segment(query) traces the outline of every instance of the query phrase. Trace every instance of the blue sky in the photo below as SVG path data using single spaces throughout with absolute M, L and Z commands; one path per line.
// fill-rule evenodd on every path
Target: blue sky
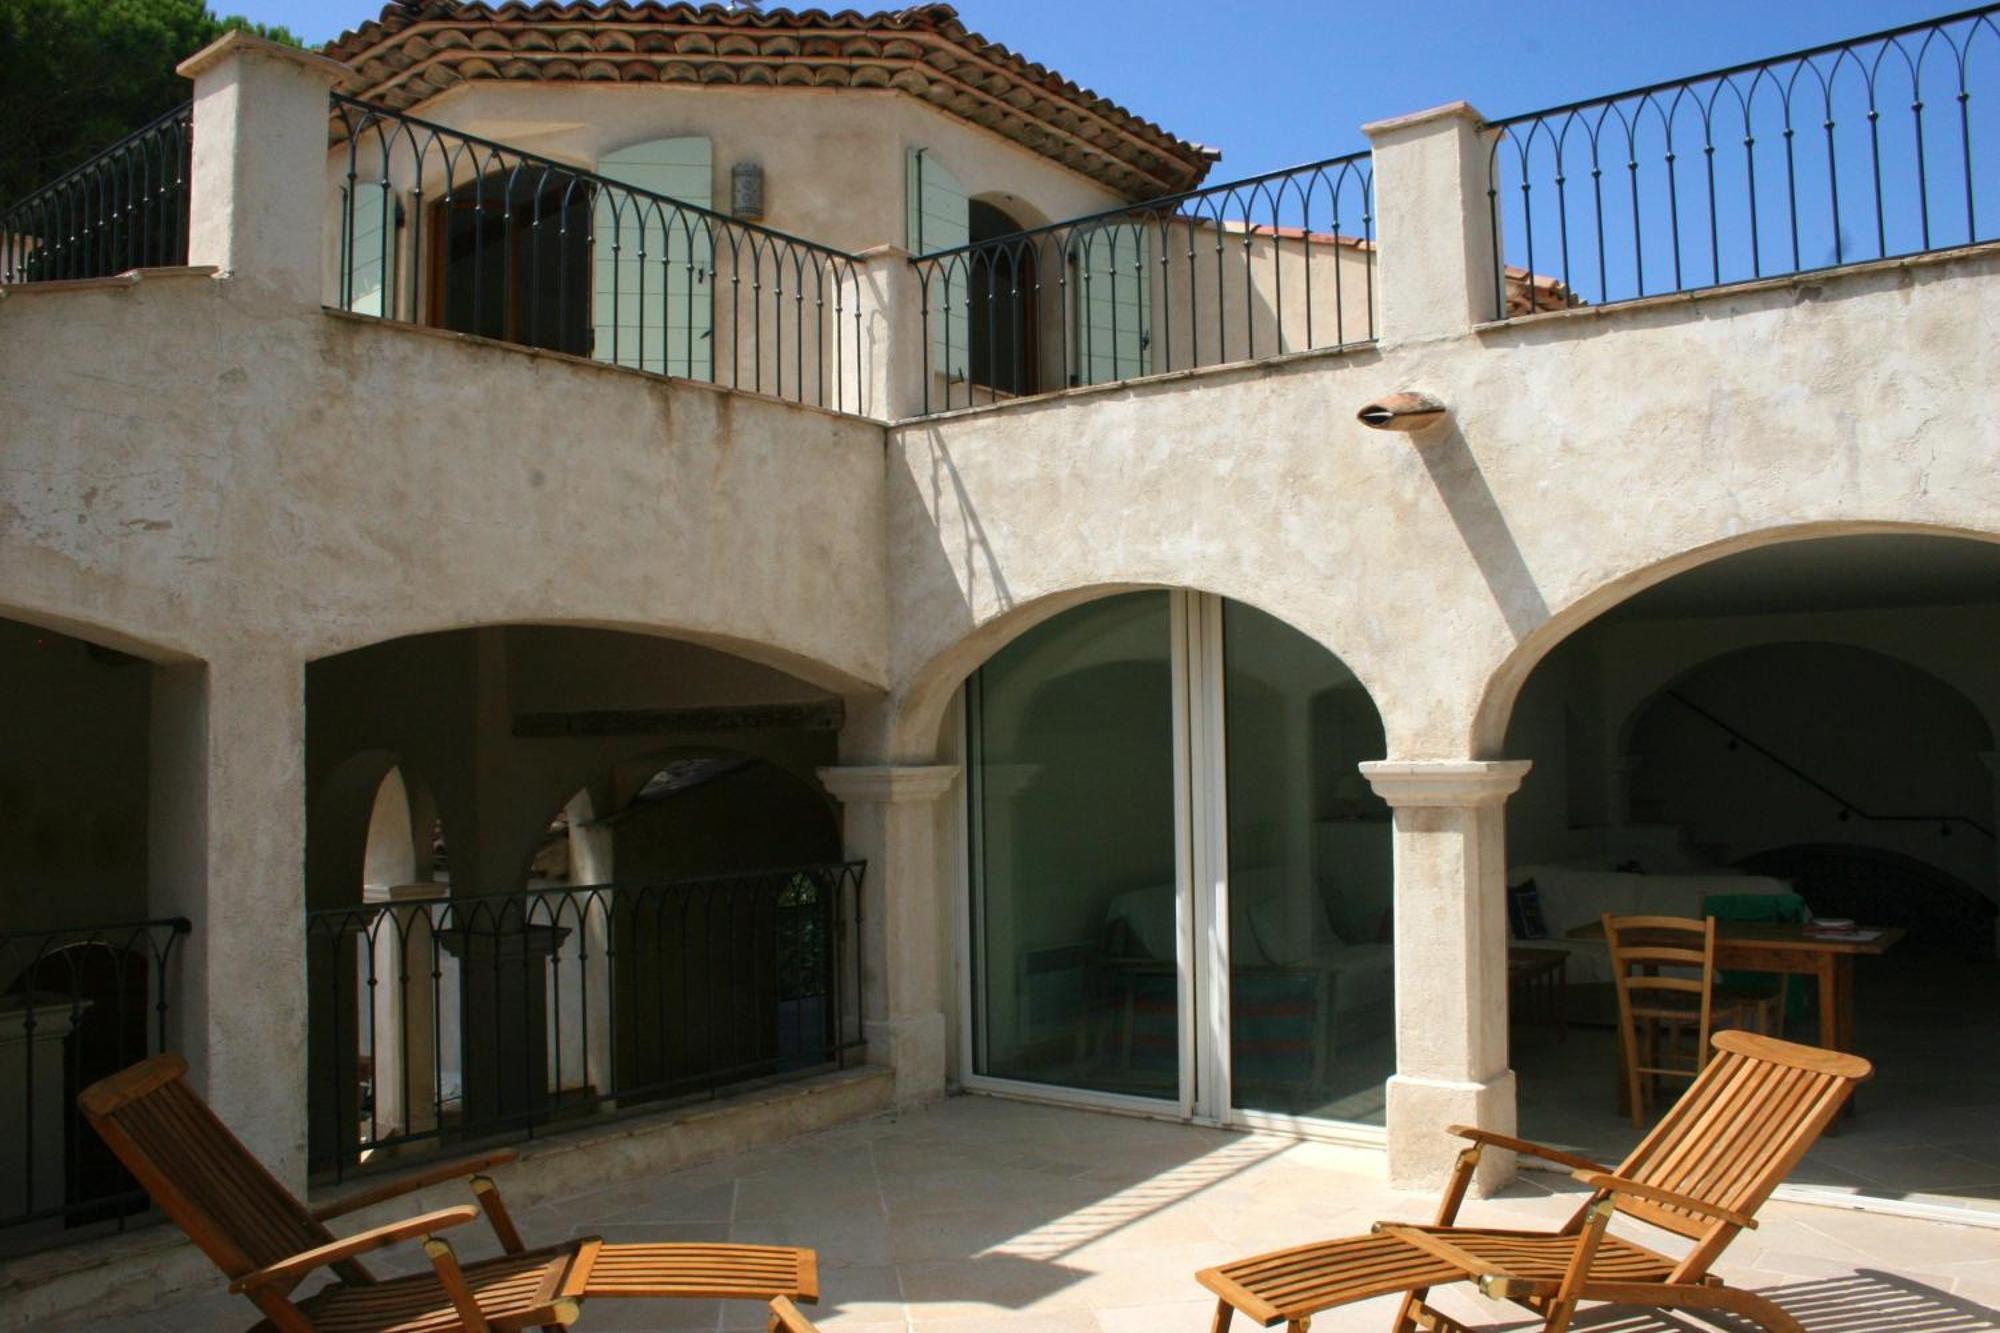
M 1934 0 L 1676 0 L 1638 5 L 1627 0 L 1538 0 L 1510 6 L 1452 0 L 1369 0 L 1348 4 L 1305 0 L 958 0 L 966 24 L 1182 135 L 1225 150 L 1213 180 L 1240 176 L 1363 147 L 1360 123 L 1462 98 L 1496 117 L 1684 75 L 1952 12 Z M 286 25 L 309 40 L 324 41 L 380 12 L 369 0 L 216 0 L 215 9 Z

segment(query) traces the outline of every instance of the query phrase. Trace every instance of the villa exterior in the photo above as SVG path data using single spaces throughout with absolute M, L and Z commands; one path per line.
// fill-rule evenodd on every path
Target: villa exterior
M 95 1238 L 129 1208 L 62 1110 L 84 1068 L 164 1044 L 186 1053 L 209 1100 L 283 1178 L 324 1188 L 456 1141 L 548 1133 L 550 1180 L 582 1181 L 968 1090 L 1319 1136 L 1382 1149 L 1392 1182 L 1434 1183 L 1452 1164 L 1451 1122 L 1514 1132 L 1538 1096 L 1609 1112 L 1610 1066 L 1536 1081 L 1510 1032 L 1510 905 L 1536 880 L 1553 935 L 1604 910 L 1796 887 L 1819 911 L 1897 926 L 1930 969 L 1894 1022 L 1993 1022 L 2000 661 L 2000 203 L 1999 34 L 1990 11 L 1675 85 L 1746 96 L 1737 128 L 1709 120 L 1707 190 L 1658 90 L 1501 122 L 1461 103 L 1367 125 L 1364 150 L 1253 181 L 1205 185 L 1217 156 L 968 31 L 944 4 L 878 14 L 436 1 L 399 6 L 312 55 L 233 35 L 187 62 L 193 106 L 137 142 L 149 172 L 113 230 L 97 203 L 0 214 L 0 654 L 12 684 L 0 808 L 17 855 L 0 895 L 0 1180 L 0 1235 Z M 1977 54 L 1830 91 L 1805 137 L 1758 82 L 1919 43 Z M 1990 1070 L 1862 1105 L 1865 1131 L 2000 1106 Z M 1890 1075 L 1895 1047 L 1863 969 L 1857 1045 Z M 1362 409 L 1407 392 L 1443 407 L 1429 425 Z M 1595 977 L 1584 959 L 1564 974 L 1581 1018 Z M 690 1128 L 687 1098 L 731 1097 Z

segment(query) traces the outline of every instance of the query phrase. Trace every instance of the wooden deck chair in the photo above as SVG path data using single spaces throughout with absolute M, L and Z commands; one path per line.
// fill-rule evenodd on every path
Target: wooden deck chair
M 810 1250 L 776 1246 L 684 1244 L 606 1245 L 594 1237 L 528 1250 L 486 1169 L 514 1160 L 509 1150 L 429 1168 L 310 1210 L 263 1166 L 187 1085 L 183 1058 L 165 1053 L 85 1088 L 78 1100 L 84 1115 L 162 1209 L 266 1317 L 259 1329 L 331 1333 L 504 1333 L 525 1328 L 564 1328 L 578 1319 L 584 1300 L 595 1297 L 677 1297 L 733 1299 L 818 1298 L 816 1255 Z M 326 1221 L 446 1181 L 468 1178 L 478 1204 L 450 1207 L 336 1239 Z M 431 1272 L 379 1280 L 359 1262 L 361 1255 L 420 1236 Z M 483 1211 L 504 1252 L 501 1257 L 462 1265 L 442 1231 L 474 1221 Z M 303 1299 L 292 1299 L 301 1282 L 325 1268 L 338 1279 Z
M 1753 1215 L 1820 1135 L 1872 1067 L 1861 1058 L 1740 1031 L 1715 1034 L 1715 1056 L 1676 1104 L 1615 1171 L 1573 1155 L 1491 1132 L 1459 1126 L 1450 1131 L 1467 1140 L 1432 1226 L 1379 1223 L 1371 1233 L 1266 1254 L 1201 1271 L 1197 1279 L 1219 1298 L 1213 1333 L 1224 1333 L 1237 1310 L 1268 1328 L 1283 1323 L 1302 1333 L 1320 1310 L 1388 1294 L 1405 1293 L 1392 1332 L 1464 1333 L 1463 1326 L 1425 1303 L 1431 1288 L 1466 1281 L 1491 1298 L 1515 1301 L 1543 1318 L 1546 1333 L 1565 1333 L 1580 1301 L 1732 1313 L 1777 1333 L 1804 1333 L 1801 1325 L 1769 1299 L 1724 1285 L 1709 1269 L 1740 1230 L 1757 1226 Z M 1553 1232 L 1498 1230 L 1457 1226 L 1457 1217 L 1483 1151 L 1518 1151 L 1566 1167 L 1593 1192 L 1563 1227 Z M 1609 1232 L 1608 1223 L 1620 1212 L 1693 1241 L 1687 1256 L 1678 1261 Z
M 767 1333 L 819 1333 L 819 1331 L 790 1300 L 780 1297 L 771 1301 Z

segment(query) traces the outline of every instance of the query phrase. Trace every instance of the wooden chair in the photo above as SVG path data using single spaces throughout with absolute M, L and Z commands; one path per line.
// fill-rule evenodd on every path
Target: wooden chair
M 773 1246 L 676 1244 L 607 1245 L 591 1237 L 533 1250 L 526 1248 L 487 1169 L 514 1159 L 508 1150 L 429 1168 L 310 1210 L 269 1173 L 186 1084 L 184 1059 L 165 1053 L 91 1085 L 78 1097 L 82 1113 L 162 1209 L 266 1316 L 261 1329 L 334 1333 L 507 1333 L 525 1328 L 564 1328 L 578 1319 L 584 1299 L 595 1297 L 681 1297 L 733 1299 L 818 1298 L 816 1256 L 812 1250 Z M 331 1219 L 446 1181 L 468 1178 L 478 1204 L 451 1207 L 337 1239 L 324 1224 Z M 432 1271 L 381 1281 L 359 1262 L 361 1255 L 419 1236 Z M 442 1231 L 474 1221 L 483 1212 L 504 1252 L 500 1258 L 462 1265 Z M 339 1279 L 304 1299 L 292 1299 L 301 1282 L 325 1268 Z
M 770 1302 L 771 1314 L 766 1333 L 819 1333 L 819 1331 L 790 1300 L 780 1297 Z
M 1782 994 L 1738 993 L 1717 987 L 1714 961 L 1716 925 L 1714 917 L 1700 919 L 1657 916 L 1605 916 L 1601 918 L 1615 985 L 1620 1027 L 1623 1089 L 1634 1127 L 1644 1127 L 1650 1084 L 1659 1077 L 1695 1078 L 1705 1064 L 1713 1028 L 1744 1028 L 1775 1036 L 1782 1024 Z
M 1212 1333 L 1224 1333 L 1237 1310 L 1268 1328 L 1282 1323 L 1302 1333 L 1319 1310 L 1387 1294 L 1405 1293 L 1392 1333 L 1466 1333 L 1463 1326 L 1426 1304 L 1431 1287 L 1473 1282 L 1484 1295 L 1522 1305 L 1543 1319 L 1546 1333 L 1565 1333 L 1580 1301 L 1729 1313 L 1746 1317 L 1773 1333 L 1805 1333 L 1800 1324 L 1767 1298 L 1727 1286 L 1709 1270 L 1740 1230 L 1756 1227 L 1755 1212 L 1813 1144 L 1872 1067 L 1861 1058 L 1740 1031 L 1724 1031 L 1712 1038 L 1716 1055 L 1661 1121 L 1614 1171 L 1574 1155 L 1484 1130 L 1452 1127 L 1473 1145 L 1461 1151 L 1435 1222 L 1429 1226 L 1378 1223 L 1371 1233 L 1274 1252 L 1201 1271 L 1196 1278 L 1219 1298 Z M 1490 1148 L 1527 1154 L 1564 1166 L 1593 1191 L 1563 1227 L 1550 1233 L 1461 1227 L 1456 1221 L 1482 1153 Z M 1675 1259 L 1608 1232 L 1609 1221 L 1621 1213 L 1692 1241 L 1686 1257 Z

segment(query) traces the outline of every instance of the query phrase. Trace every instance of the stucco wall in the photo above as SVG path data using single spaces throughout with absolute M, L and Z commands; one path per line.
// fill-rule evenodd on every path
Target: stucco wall
M 905 242 L 905 149 L 924 148 L 936 154 L 972 195 L 1011 195 L 1045 217 L 1059 219 L 1096 212 L 1124 201 L 1107 188 L 987 131 L 891 90 L 468 83 L 428 103 L 417 112 L 424 118 L 589 169 L 604 152 L 660 136 L 705 135 L 712 141 L 715 208 L 728 212 L 729 168 L 738 161 L 755 161 L 764 167 L 767 226 L 848 251 Z
M 2000 410 L 1981 386 L 2000 319 L 1999 256 L 1947 261 L 1614 311 L 1557 317 L 1284 365 L 1108 389 L 896 428 L 887 514 L 893 587 L 891 675 L 902 708 L 887 744 L 899 752 L 925 752 L 950 689 L 1006 636 L 1079 595 L 1140 584 L 1198 587 L 1256 604 L 1314 636 L 1354 669 L 1383 711 L 1392 758 L 1497 756 L 1515 689 L 1541 655 L 1579 624 L 1637 589 L 1722 553 L 1785 537 L 1901 524 L 2000 538 L 2000 479 L 1992 467 Z M 1362 428 L 1352 414 L 1374 396 L 1409 386 L 1437 393 L 1455 409 L 1450 425 L 1425 440 Z
M 6 453 L 0 498 L 14 517 L 0 538 L 0 606 L 110 629 L 167 653 L 203 657 L 215 637 L 269 641 L 298 662 L 404 634 L 483 623 L 555 622 L 671 632 L 748 654 L 833 689 L 860 688 L 883 678 L 884 589 L 850 570 L 879 568 L 880 429 L 864 422 L 642 375 L 268 301 L 246 280 L 158 274 L 130 286 L 11 293 L 0 306 Z

